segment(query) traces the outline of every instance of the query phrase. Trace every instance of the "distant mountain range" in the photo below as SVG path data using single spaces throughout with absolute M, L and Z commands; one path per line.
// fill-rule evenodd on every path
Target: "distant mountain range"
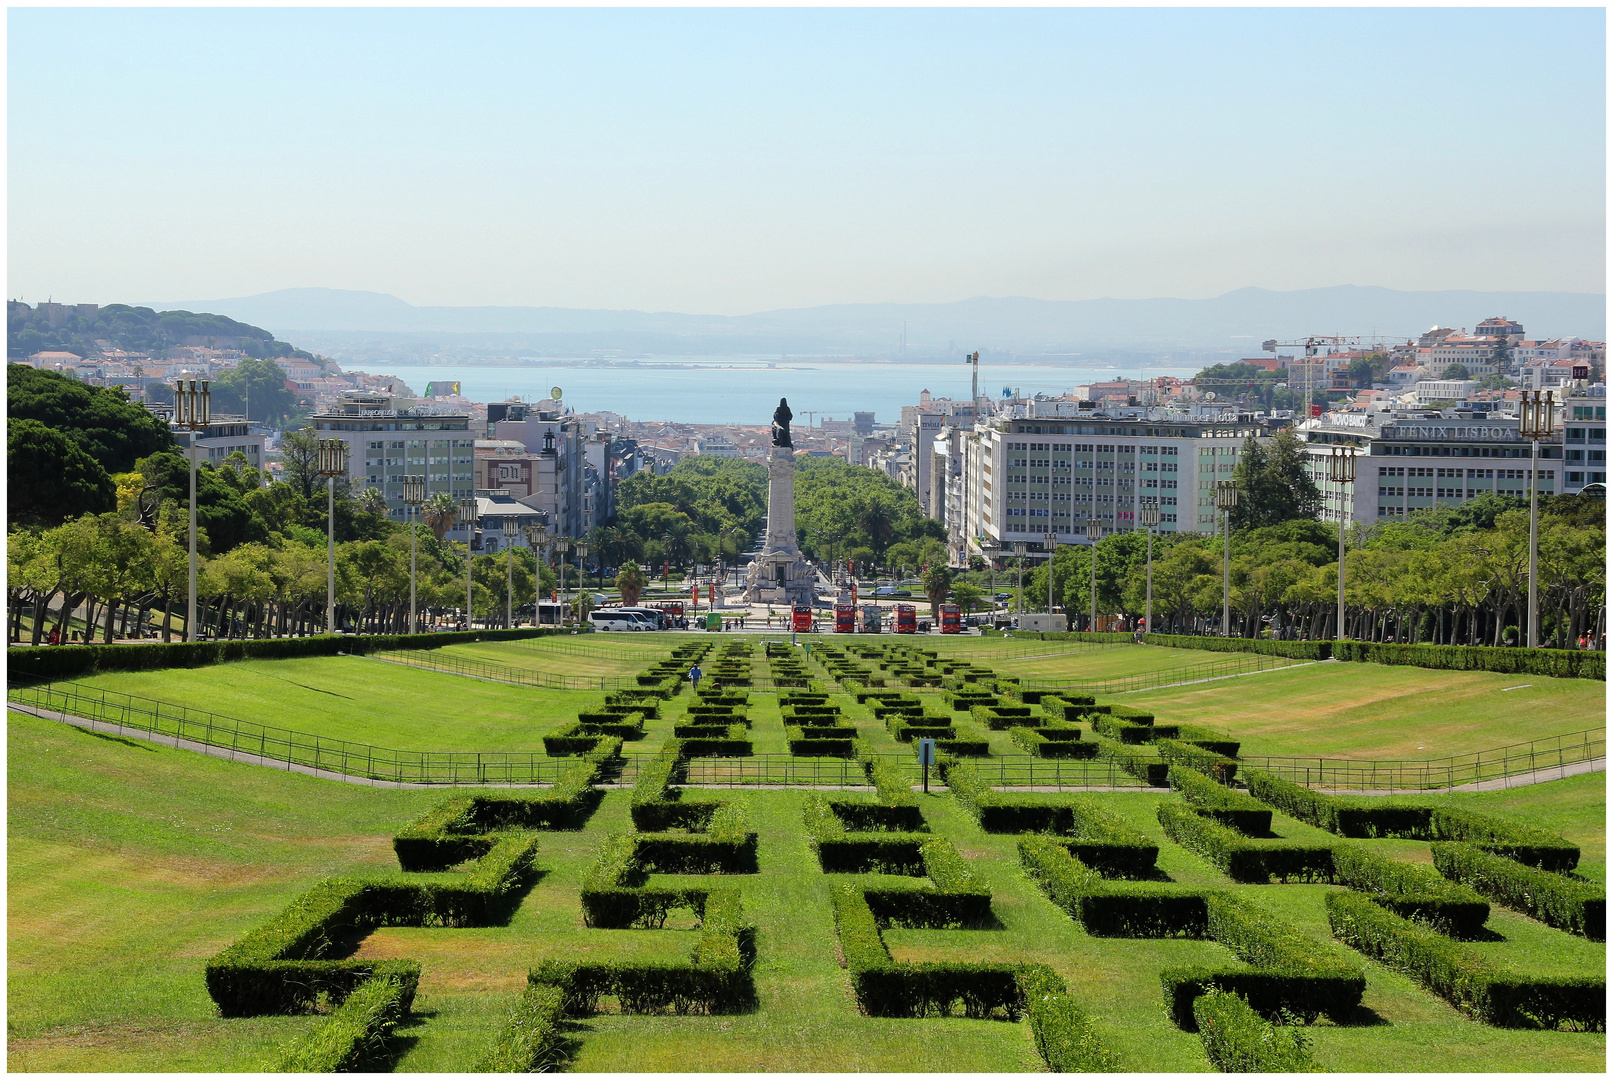
M 1258 352 L 1264 339 L 1292 340 L 1311 335 L 1378 335 L 1404 341 L 1436 325 L 1470 328 L 1487 316 L 1505 316 L 1522 323 L 1529 336 L 1605 339 L 1605 295 L 1555 292 L 1406 291 L 1375 287 L 1339 286 L 1295 291 L 1246 288 L 1205 300 L 1172 299 L 1052 301 L 1018 297 L 984 297 L 938 304 L 853 304 L 767 311 L 738 317 L 542 307 L 416 306 L 389 294 L 319 288 L 294 288 L 240 298 L 152 303 L 151 308 L 216 313 L 271 329 L 276 336 L 331 351 L 331 346 L 394 343 L 414 351 L 437 344 L 548 355 L 610 352 L 718 354 L 737 353 L 894 356 L 905 332 L 909 356 L 942 355 L 977 349 L 1022 355 L 1189 349 Z

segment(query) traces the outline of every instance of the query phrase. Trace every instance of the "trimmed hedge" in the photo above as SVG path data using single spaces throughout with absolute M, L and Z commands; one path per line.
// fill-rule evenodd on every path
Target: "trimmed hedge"
M 1494 818 L 1446 802 L 1389 806 L 1368 798 L 1348 798 L 1323 794 L 1259 771 L 1250 771 L 1245 778 L 1253 795 L 1296 818 L 1343 836 L 1354 838 L 1396 837 L 1409 839 L 1459 841 L 1548 871 L 1567 872 L 1579 864 L 1579 846 L 1551 833 Z
M 562 992 L 555 986 L 529 984 L 519 998 L 488 1052 L 472 1070 L 479 1073 L 500 1072 L 524 1073 L 550 1071 L 562 1055 L 564 1039 L 558 1027 L 562 1014 Z
M 53 680 L 101 672 L 196 667 L 247 659 L 278 659 L 345 654 L 364 655 L 395 649 L 435 649 L 446 645 L 484 641 L 517 640 L 573 633 L 570 629 L 537 628 L 522 630 L 494 630 L 398 635 L 318 635 L 308 637 L 132 644 L 19 647 L 8 650 L 9 669 L 12 679 L 41 678 Z
M 1432 845 L 1434 866 L 1444 877 L 1467 886 L 1486 897 L 1548 925 L 1598 941 L 1605 941 L 1606 905 L 1605 886 L 1581 881 L 1520 864 L 1515 860 L 1495 855 L 1468 844 L 1441 841 Z
M 912 784 L 906 772 L 889 758 L 875 752 L 874 748 L 865 740 L 859 738 L 854 741 L 854 751 L 870 781 L 876 789 L 880 803 L 889 806 L 917 807 L 917 797 L 912 790 Z
M 1482 1021 L 1499 1027 L 1567 1027 L 1574 1030 L 1606 1030 L 1605 977 L 1524 975 L 1498 969 L 1474 951 L 1441 934 L 1402 917 L 1363 896 L 1348 892 L 1330 892 L 1325 898 L 1330 928 L 1339 940 L 1418 981 L 1422 986 Z
M 834 917 L 841 949 L 860 1006 L 867 1015 L 883 1017 L 911 1017 L 960 1015 L 982 1019 L 996 1016 L 1016 1021 L 1024 1011 L 1024 1001 L 1017 980 L 1023 965 L 977 964 L 950 962 L 896 963 L 882 940 L 878 918 L 862 889 L 849 883 L 835 884 L 832 895 Z
M 1095 733 L 1126 745 L 1139 745 L 1152 742 L 1155 737 L 1155 730 L 1151 724 L 1146 724 L 1101 713 L 1089 712 L 1085 718 Z
M 1024 1000 L 1024 1008 L 1037 1050 L 1052 1072 L 1118 1072 L 1119 1065 L 1114 1055 L 1102 1044 L 1095 1022 L 1075 1002 L 1063 980 L 1048 967 L 1035 965 L 1020 972 L 1017 977 L 1018 988 Z
M 546 960 L 529 973 L 529 985 L 556 988 L 560 993 L 562 1015 L 578 1017 L 596 1013 L 601 996 L 616 996 L 623 1014 L 650 1014 L 670 1011 L 678 1015 L 734 1013 L 753 1006 L 755 995 L 750 973 L 750 929 L 743 924 L 739 892 L 731 889 L 711 890 L 703 902 L 701 934 L 688 962 L 648 961 L 607 962 L 579 960 Z
M 1323 1014 L 1338 1022 L 1348 1018 L 1359 1005 L 1365 988 L 1365 977 L 1361 970 L 1279 918 L 1235 895 L 1220 891 L 1206 894 L 1207 934 L 1258 971 L 1213 973 L 1207 980 L 1202 969 L 1178 968 L 1161 972 L 1168 1007 L 1177 1023 L 1191 1031 L 1192 999 L 1213 985 L 1240 992 L 1258 1012 L 1271 1017 L 1285 1009 L 1308 1022 Z
M 1113 740 L 1099 737 L 1095 741 L 1099 748 L 1097 756 L 1113 761 L 1123 770 L 1152 786 L 1166 786 L 1170 764 L 1153 755 L 1145 754 Z
M 854 725 L 848 724 L 829 727 L 804 728 L 793 725 L 785 727 L 790 754 L 797 756 L 835 757 L 849 758 L 855 756 L 856 729 Z
M 1236 882 L 1264 884 L 1275 878 L 1282 881 L 1332 881 L 1334 874 L 1332 847 L 1282 840 L 1252 839 L 1222 824 L 1189 805 L 1165 800 L 1158 806 L 1156 815 L 1168 837 L 1208 859 Z
M 326 879 L 292 901 L 278 916 L 253 930 L 222 951 L 205 966 L 207 990 L 225 1018 L 305 1011 L 324 994 L 339 1002 L 365 980 L 376 974 L 418 979 L 419 965 L 408 961 L 326 960 L 335 943 L 351 930 L 379 926 L 486 926 L 506 916 L 509 899 L 527 878 L 537 838 L 507 835 L 497 841 L 472 871 L 455 880 L 422 882 Z
M 1335 874 L 1340 882 L 1363 893 L 1398 914 L 1427 924 L 1443 933 L 1462 938 L 1471 938 L 1481 935 L 1491 907 L 1474 890 L 1449 882 L 1432 870 L 1416 865 L 1387 859 L 1361 844 L 1341 844 L 1333 849 Z
M 326 1072 L 372 1072 L 387 1071 L 393 1048 L 392 1036 L 398 1023 L 408 1015 L 419 983 L 416 971 L 378 974 L 359 985 L 325 1022 L 284 1050 L 270 1071 L 303 1073 Z
M 1227 787 L 1196 770 L 1172 766 L 1168 771 L 1167 778 L 1170 786 L 1201 813 L 1248 836 L 1260 837 L 1269 836 L 1272 810 L 1251 797 Z
M 1312 1058 L 1304 1034 L 1291 1026 L 1275 1026 L 1258 1015 L 1244 999 L 1230 992 L 1212 988 L 1194 1000 L 1193 1014 L 1205 1052 L 1211 1063 L 1221 1072 L 1325 1072 Z
M 975 722 L 993 730 L 1006 730 L 1015 726 L 1040 727 L 1045 721 L 1045 717 L 1034 714 L 1038 711 L 1030 705 L 997 705 L 993 706 L 975 706 L 969 710 L 971 717 Z
M 1102 937 L 1147 938 L 1174 937 L 1197 938 L 1205 936 L 1207 921 L 1204 891 L 1173 886 L 1129 883 L 1113 885 L 1071 852 L 1068 841 L 1042 834 L 1022 834 L 1018 843 L 1022 865 L 1050 899 L 1091 935 Z
M 1305 660 L 1327 660 L 1332 654 L 1332 647 L 1337 643 L 1326 641 L 1304 642 L 1190 635 L 1144 634 L 1143 643 L 1163 647 L 1228 652 L 1256 653 Z
M 1059 727 L 1032 728 L 1016 726 L 1010 730 L 1010 739 L 1033 756 L 1045 758 L 1076 759 L 1095 759 L 1099 749 L 1097 743 L 1080 741 L 1080 729 L 1072 725 L 1064 727 L 1061 721 Z
M 419 872 L 444 870 L 472 858 L 480 858 L 493 848 L 496 839 L 485 834 L 503 828 L 550 829 L 580 829 L 599 802 L 602 792 L 591 786 L 602 764 L 618 755 L 621 740 L 609 740 L 567 767 L 561 773 L 554 786 L 538 796 L 454 796 L 440 804 L 394 836 L 393 847 L 402 870 Z
M 1224 784 L 1231 782 L 1238 768 L 1238 762 L 1232 758 L 1174 738 L 1157 738 L 1154 744 L 1161 760 L 1172 766 L 1182 765 L 1198 771 Z
M 1390 665 L 1405 665 L 1444 670 L 1472 670 L 1553 677 L 1605 680 L 1605 653 L 1598 651 L 1477 646 L 1450 646 L 1339 641 L 1332 643 L 1332 657 L 1342 661 L 1369 662 Z

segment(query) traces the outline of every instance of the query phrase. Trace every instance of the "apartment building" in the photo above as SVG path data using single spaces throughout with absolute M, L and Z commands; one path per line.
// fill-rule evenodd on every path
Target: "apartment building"
M 1195 417 L 1177 410 L 1080 410 L 1073 401 L 1031 402 L 1020 416 L 1006 416 L 979 423 L 960 446 L 964 454 L 957 525 L 949 523 L 949 531 L 961 530 L 974 554 L 983 538 L 1006 546 L 1022 540 L 1032 555 L 1044 552 L 1043 534 L 1055 532 L 1061 544 L 1087 542 L 1086 521 L 1098 519 L 1105 534 L 1135 529 L 1139 507 L 1152 503 L 1159 507 L 1162 532 L 1212 532 L 1219 526 L 1214 491 L 1216 480 L 1230 480 L 1245 440 L 1252 435 L 1263 443 L 1276 433 L 1274 422 L 1229 412 Z
M 456 501 L 473 495 L 475 442 L 466 414 L 432 412 L 421 409 L 398 408 L 397 398 L 381 394 L 350 393 L 342 395 L 330 409 L 311 418 L 317 437 L 342 439 L 349 445 L 349 482 L 380 491 L 386 500 L 389 517 L 403 522 L 408 508 L 403 502 L 403 477 L 413 474 L 426 477 L 426 495 L 447 491 Z
M 1564 492 L 1578 493 L 1591 484 L 1605 484 L 1607 479 L 1606 456 L 1606 387 L 1604 383 L 1575 389 L 1565 398 L 1562 417 Z
M 1309 472 L 1324 495 L 1324 521 L 1369 522 L 1398 518 L 1419 510 L 1464 504 L 1483 494 L 1529 495 L 1531 442 L 1519 435 L 1517 417 L 1453 409 L 1443 414 L 1396 412 L 1329 413 L 1301 424 L 1298 431 L 1310 451 Z M 1559 433 L 1541 444 L 1538 489 L 1543 495 L 1563 492 L 1563 434 Z M 1357 448 L 1355 484 L 1336 484 L 1328 480 L 1327 460 L 1337 446 Z

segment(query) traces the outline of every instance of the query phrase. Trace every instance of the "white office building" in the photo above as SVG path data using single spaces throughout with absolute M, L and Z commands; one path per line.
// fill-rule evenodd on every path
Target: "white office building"
M 356 491 L 366 486 L 383 492 L 390 517 L 403 522 L 408 507 L 402 502 L 404 476 L 424 475 L 426 496 L 447 491 L 456 501 L 472 496 L 474 481 L 474 439 L 468 415 L 396 408 L 394 397 L 350 392 L 339 399 L 332 408 L 311 418 L 317 437 L 342 439 L 349 444 L 348 476 Z M 464 532 L 457 524 L 454 532 Z

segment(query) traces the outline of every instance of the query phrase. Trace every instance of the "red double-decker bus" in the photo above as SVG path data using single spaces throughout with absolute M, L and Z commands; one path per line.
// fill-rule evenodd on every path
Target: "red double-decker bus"
M 813 628 L 813 615 L 811 607 L 806 605 L 794 605 L 792 612 L 792 630 L 798 632 L 811 632 Z
M 850 603 L 836 603 L 835 608 L 835 618 L 834 633 L 853 633 L 855 629 L 855 616 L 856 612 L 855 605 Z
M 895 617 L 893 631 L 897 633 L 916 633 L 917 629 L 916 611 L 913 605 L 903 604 L 898 604 L 894 606 Z
M 960 608 L 953 604 L 942 604 L 939 609 L 940 613 L 940 631 L 944 634 L 954 634 L 961 633 L 963 628 Z

